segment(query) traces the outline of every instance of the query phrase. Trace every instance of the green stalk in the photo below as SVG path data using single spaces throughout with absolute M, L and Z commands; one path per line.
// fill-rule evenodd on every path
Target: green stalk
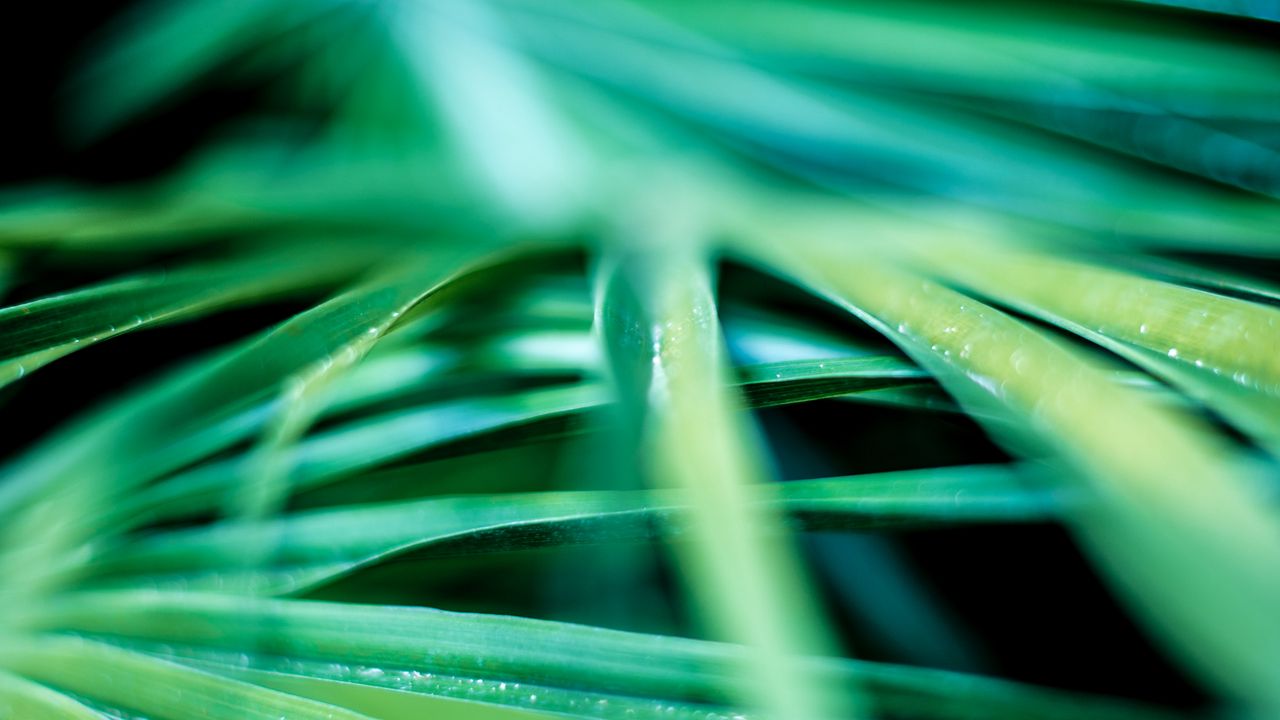
M 688 206 L 653 205 L 674 221 L 650 226 L 642 241 L 621 239 L 606 256 L 599 271 L 598 323 L 622 407 L 624 431 L 631 438 L 636 459 L 654 487 L 680 488 L 689 503 L 689 543 L 677 546 L 699 617 L 716 637 L 749 647 L 749 662 L 732 689 L 745 704 L 779 720 L 814 720 L 852 717 L 855 713 L 852 688 L 827 686 L 805 673 L 796 660 L 803 655 L 835 655 L 803 569 L 777 511 L 752 499 L 771 494 L 764 457 L 740 414 L 740 403 L 725 392 L 726 358 L 712 294 L 708 257 L 703 252 L 696 230 L 680 225 L 693 217 Z

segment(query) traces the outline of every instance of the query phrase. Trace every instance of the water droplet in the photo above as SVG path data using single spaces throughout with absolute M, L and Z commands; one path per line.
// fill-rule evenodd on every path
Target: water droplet
M 1015 371 L 1020 374 L 1024 373 L 1026 371 L 1029 360 L 1023 350 L 1018 349 L 1009 357 Z
M 1167 353 L 1168 357 L 1173 358 L 1177 358 L 1179 353 L 1176 348 L 1170 348 Z
M 1144 323 L 1139 326 L 1139 334 L 1148 334 L 1149 329 L 1147 324 Z

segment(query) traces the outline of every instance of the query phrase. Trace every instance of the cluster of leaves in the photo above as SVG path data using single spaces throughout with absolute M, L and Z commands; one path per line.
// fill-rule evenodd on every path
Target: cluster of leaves
M 1280 211 L 1280 52 L 1264 45 L 1267 12 L 1229 2 L 986 5 L 763 0 L 735 4 L 625 0 L 189 0 L 141 6 L 77 79 L 73 130 L 87 140 L 159 111 L 218 76 L 265 87 L 264 104 L 172 174 L 133 188 L 28 187 L 0 210 L 0 245 L 10 286 L 110 257 L 137 270 L 0 309 L 0 384 L 23 383 L 44 366 L 127 333 L 210 321 L 232 308 L 300 306 L 275 326 L 146 378 L 25 449 L 4 465 L 0 494 L 0 716 L 52 718 L 768 718 L 1166 718 L 1174 711 L 954 672 L 841 658 L 794 542 L 797 532 L 1036 522 L 1063 523 L 1146 632 L 1227 704 L 1265 718 L 1280 714 L 1280 525 L 1272 505 L 1280 443 L 1280 287 L 1268 276 Z M 774 483 L 767 449 L 744 409 L 828 399 L 971 417 L 1014 460 Z M 533 552 L 595 560 L 600 616 L 631 630 L 423 607 L 421 585 L 514 572 L 491 557 Z M 702 639 L 635 630 L 646 622 L 655 557 L 670 557 Z M 726 263 L 775 280 L 720 311 L 715 280 Z M 1238 13 L 1205 29 L 1200 11 Z M 831 309 L 851 314 L 846 325 L 814 319 Z

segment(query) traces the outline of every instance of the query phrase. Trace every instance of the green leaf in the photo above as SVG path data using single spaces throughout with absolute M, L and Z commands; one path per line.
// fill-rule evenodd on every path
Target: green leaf
M 177 5 L 154 1 L 133 9 L 132 21 L 116 27 L 113 42 L 101 49 L 77 81 L 77 101 L 81 111 L 76 114 L 76 132 L 87 140 L 102 135 L 129 118 L 158 104 L 220 65 L 244 53 L 255 43 L 290 37 L 287 33 L 328 8 L 323 2 L 267 0 L 261 2 L 196 0 Z
M 310 659 L 328 662 L 302 665 L 304 671 L 352 682 L 394 686 L 402 678 L 430 694 L 436 674 L 486 680 L 486 701 L 538 707 L 527 687 L 494 688 L 493 681 L 669 700 L 725 702 L 725 690 L 750 659 L 742 647 L 513 617 L 455 613 L 423 608 L 339 604 L 289 600 L 254 600 L 200 593 L 128 592 L 68 596 L 43 611 L 48 626 L 163 643 L 218 648 L 241 652 L 239 629 L 250 628 L 257 656 L 250 667 L 288 672 L 294 661 Z M 1089 717 L 1104 720 L 1163 718 L 1166 714 L 1121 701 L 1058 692 L 959 673 L 832 659 L 803 660 L 808 669 L 834 683 L 863 685 L 884 714 L 925 719 L 971 718 L 1049 720 Z
M 0 671 L 0 717 L 11 718 L 40 718 L 50 720 L 103 720 L 101 715 L 71 698 L 47 687 L 4 671 Z
M 1274 204 L 1257 197 L 1208 192 L 1202 187 L 1132 164 L 1118 163 L 1106 153 L 1084 154 L 1079 144 L 968 113 L 906 93 L 876 94 L 854 83 L 837 86 L 794 74 L 766 71 L 735 59 L 734 50 L 646 9 L 626 2 L 599 2 L 592 5 L 597 22 L 584 22 L 581 10 L 551 12 L 519 5 L 518 34 L 530 53 L 598 82 L 616 94 L 635 96 L 804 179 L 840 191 L 863 192 L 869 183 L 906 187 L 919 196 L 938 196 L 1060 226 L 1085 229 L 1107 237 L 1133 235 L 1125 240 L 1167 247 L 1217 247 L 1234 252 L 1275 254 L 1277 243 L 1271 229 L 1280 215 Z M 1176 50 L 1165 50 L 1162 59 L 1152 61 L 1123 48 L 1090 61 L 1106 67 L 1120 57 L 1159 84 L 1168 72 L 1196 75 L 1209 65 L 1185 68 Z M 1275 58 L 1257 57 L 1245 77 L 1264 86 L 1243 91 L 1256 112 L 1268 112 L 1275 79 L 1260 71 Z M 870 8 L 854 17 L 853 26 L 876 19 Z M 938 19 L 931 13 L 927 22 L 931 33 L 938 32 Z
M 1127 264 L 1147 274 L 1162 277 L 1182 285 L 1197 286 L 1227 294 L 1235 294 L 1250 300 L 1276 303 L 1280 301 L 1280 286 L 1260 278 L 1219 268 L 1202 268 L 1197 265 L 1163 258 L 1134 258 L 1117 259 L 1118 263 Z
M 826 360 L 786 361 L 743 367 L 739 373 L 746 403 L 754 408 L 808 401 L 820 397 L 835 397 L 853 392 L 871 392 L 879 389 L 910 386 L 910 381 L 926 378 L 927 374 L 908 362 L 891 356 L 852 358 L 837 358 Z
M 561 715 L 476 701 L 477 689 L 481 687 L 479 680 L 469 683 L 470 697 L 454 698 L 410 692 L 403 689 L 340 681 L 314 675 L 262 671 L 233 666 L 221 666 L 205 662 L 196 665 L 282 692 L 351 709 L 378 720 L 413 720 L 426 717 L 444 717 L 450 720 L 531 720 L 557 718 Z
M 655 700 L 515 682 L 508 682 L 412 671 L 384 671 L 378 668 L 301 660 L 282 660 L 255 656 L 249 669 L 224 652 L 185 648 L 170 654 L 176 661 L 277 689 L 336 703 L 371 714 L 374 709 L 391 708 L 406 718 L 419 718 L 424 711 L 447 712 L 450 719 L 576 717 L 637 720 L 719 720 L 731 717 L 728 709 L 702 703 Z
M 727 364 L 705 259 L 699 251 L 694 204 L 663 208 L 669 219 L 646 233 L 647 246 L 621 239 L 600 267 L 597 319 L 622 409 L 622 431 L 628 435 L 626 457 L 637 457 L 650 486 L 678 488 L 689 497 L 689 542 L 676 548 L 700 617 L 715 637 L 749 647 L 749 663 L 732 689 L 742 703 L 773 717 L 837 718 L 855 715 L 856 689 L 827 685 L 801 671 L 794 660 L 801 655 L 829 653 L 820 612 L 777 510 L 768 504 L 752 504 L 753 498 L 776 491 L 767 485 L 763 455 L 724 389 Z
M 995 249 L 986 252 L 970 247 L 964 263 L 949 262 L 937 255 L 936 271 L 1015 308 L 1058 325 L 1103 346 L 1173 384 L 1221 414 L 1276 454 L 1280 454 L 1280 353 L 1280 309 L 1059 258 Z
M 334 244 L 319 262 L 302 258 L 295 247 L 274 247 L 218 263 L 117 280 L 18 305 L 0 309 L 0 343 L 3 347 L 0 363 L 0 386 L 17 379 L 53 360 L 118 335 L 167 322 L 192 318 L 226 307 L 281 297 L 351 279 L 375 259 L 370 249 Z
M 1273 117 L 1275 109 L 1265 98 L 1276 89 L 1276 79 L 1265 69 L 1275 54 L 1202 33 L 1193 36 L 1161 30 L 1160 21 L 1170 18 L 1150 11 L 1144 24 L 1128 24 L 1101 6 L 1046 5 L 958 8 L 944 2 L 897 5 L 864 2 L 843 3 L 754 1 L 751 13 L 724 14 L 708 3 L 654 4 L 655 10 L 715 37 L 777 72 L 791 71 L 847 79 L 863 79 L 874 86 L 971 95 L 988 101 L 1008 98 L 1073 107 L 1147 107 L 1194 116 L 1235 114 Z M 1234 3 L 1223 0 L 1166 0 L 1171 4 L 1225 7 Z M 907 50 L 922 38 L 928 38 L 932 53 L 918 53 Z
M 80 638 L 68 637 L 41 637 L 4 648 L 0 663 L 23 674 L 60 688 L 93 697 L 103 702 L 164 720 L 183 720 L 197 715 L 212 720 L 277 720 L 281 717 L 299 720 L 370 720 L 368 716 L 344 710 L 338 707 L 228 679 L 187 667 Z
M 315 487 L 342 476 L 436 448 L 445 448 L 472 440 L 504 445 L 586 428 L 582 421 L 606 406 L 607 398 L 598 383 L 588 383 L 488 397 L 469 397 L 384 413 L 353 421 L 306 438 L 290 451 L 290 483 L 295 491 Z M 843 396 L 853 397 L 885 388 L 915 386 L 920 377 L 896 359 L 871 357 L 829 362 L 795 361 L 746 370 L 749 399 L 764 406 Z M 245 475 L 254 459 L 246 454 L 192 468 L 121 501 L 112 517 L 132 524 L 186 516 L 220 506 L 237 479 Z M 912 397 L 900 400 L 913 407 L 920 403 Z M 432 383 L 451 380 L 447 378 L 425 378 Z
M 143 537 L 106 554 L 90 566 L 101 582 L 138 586 L 170 583 L 228 591 L 241 588 L 267 593 L 303 593 L 345 575 L 410 553 L 414 556 L 503 551 L 531 547 L 653 539 L 680 535 L 687 525 L 687 500 L 681 492 L 582 491 L 460 496 L 309 511 L 250 526 L 230 522 Z M 811 529 L 846 530 L 979 523 L 1044 521 L 1072 507 L 1073 503 L 1048 492 L 1028 489 L 1020 471 L 1000 466 L 974 466 L 788 482 L 756 502 L 767 503 Z M 270 566 L 238 574 L 236 568 L 244 555 L 264 546 L 272 549 Z
M 1149 628 L 1195 670 L 1264 713 L 1279 706 L 1276 648 L 1280 648 L 1280 621 L 1265 609 L 1269 597 L 1280 603 L 1280 579 L 1270 570 L 1280 563 L 1280 529 L 1256 490 L 1262 483 L 1212 430 L 1182 413 L 1156 405 L 1108 380 L 1095 364 L 1031 328 L 971 298 L 885 264 L 851 260 L 846 251 L 815 243 L 778 266 L 790 268 L 805 284 L 839 302 L 899 344 L 965 404 L 1006 419 L 988 428 L 1018 453 L 1045 453 L 1061 459 L 1071 470 L 1062 478 L 1090 488 L 1100 499 L 1091 512 L 1076 514 L 1074 526 L 1118 591 L 1141 611 Z
M 335 365 L 353 364 L 360 356 L 360 349 L 441 287 L 448 277 L 491 251 L 477 243 L 466 249 L 444 246 L 417 256 L 406 256 L 378 282 L 363 285 L 294 318 L 218 361 L 104 412 L 113 422 L 84 424 L 50 446 L 48 452 L 23 459 L 3 489 L 9 493 L 1 498 L 19 512 L 7 528 L 0 561 L 6 580 L 0 588 L 19 608 L 33 605 L 73 574 L 83 558 L 79 549 L 92 538 L 124 529 L 106 509 L 115 506 L 156 473 L 192 458 L 190 453 L 226 445 L 227 437 L 201 438 L 210 418 L 222 420 L 270 392 L 291 376 L 304 372 L 322 377 Z M 25 507 L 21 504 L 35 491 L 42 490 L 61 498 L 59 503 L 39 502 Z M 236 474 L 227 490 L 239 491 L 247 474 Z M 273 494 L 280 491 L 265 482 L 251 487 L 256 491 Z M 21 612 L 6 620 L 21 624 Z

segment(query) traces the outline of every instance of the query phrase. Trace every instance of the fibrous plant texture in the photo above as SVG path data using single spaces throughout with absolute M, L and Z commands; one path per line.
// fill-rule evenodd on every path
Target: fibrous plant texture
M 553 718 L 751 720 L 1280 718 L 1280 47 L 1271 3 L 1224 0 L 958 3 L 813 0 L 149 0 L 123 13 L 94 41 L 62 88 L 68 157 L 140 158 L 171 137 L 186 138 L 159 170 L 23 182 L 0 197 L 0 380 L 6 435 L 0 472 L 0 718 L 354 720 Z

